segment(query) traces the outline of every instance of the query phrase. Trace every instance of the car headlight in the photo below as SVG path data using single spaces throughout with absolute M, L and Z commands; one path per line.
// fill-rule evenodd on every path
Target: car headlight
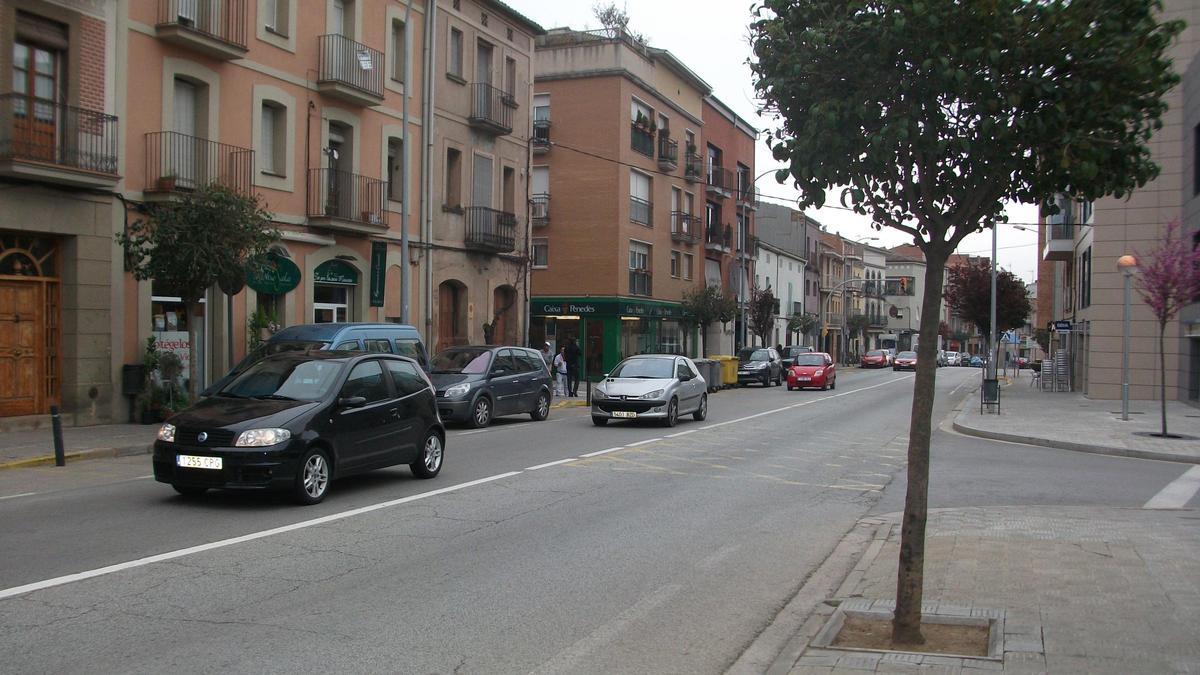
M 823 369 L 819 369 L 815 371 L 813 375 L 816 377 L 823 375 L 824 371 Z
M 642 395 L 638 398 L 645 399 L 658 399 L 663 395 L 664 391 L 663 389 L 658 389 L 660 390 L 655 390 Z
M 235 447 L 264 447 L 282 443 L 290 439 L 291 433 L 287 429 L 277 428 L 268 428 L 264 429 L 253 429 L 242 432 L 238 437 L 235 443 Z
M 597 388 L 592 390 L 592 396 L 593 400 L 606 399 L 607 395 L 603 389 Z
M 175 442 L 176 432 L 176 427 L 171 424 L 163 424 L 158 431 L 157 436 L 158 440 L 171 443 Z
M 460 383 L 447 388 L 445 392 L 445 396 L 451 398 L 462 396 L 466 394 L 470 391 L 471 385 L 470 383 Z

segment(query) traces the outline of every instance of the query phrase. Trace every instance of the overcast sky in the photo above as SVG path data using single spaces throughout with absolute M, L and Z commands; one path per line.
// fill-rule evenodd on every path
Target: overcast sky
M 758 116 L 751 72 L 745 61 L 749 58 L 748 27 L 751 20 L 750 0 L 635 0 L 624 5 L 631 19 L 629 28 L 645 35 L 652 46 L 669 50 L 711 86 L 716 96 L 764 133 L 773 127 L 771 120 Z M 1015 204 L 1008 209 L 1013 224 L 1028 223 L 1031 231 L 1022 231 L 1011 225 L 1001 225 L 998 237 L 1000 266 L 1029 281 L 1035 279 L 1037 258 L 1036 207 Z M 600 28 L 592 12 L 594 0 L 504 0 L 510 5 L 547 29 L 566 26 L 577 29 Z M 860 240 L 879 236 L 872 244 L 890 246 L 911 242 L 911 236 L 889 228 L 876 232 L 867 218 L 828 206 L 822 209 L 809 209 L 808 215 L 847 237 Z M 970 234 L 959 247 L 959 252 L 989 256 L 991 249 L 991 232 Z M 793 200 L 798 196 L 795 190 L 775 182 L 773 175 L 767 175 L 756 182 L 760 194 Z M 773 168 L 776 164 L 761 139 L 757 145 L 756 170 L 760 174 Z M 826 204 L 839 205 L 837 195 L 831 195 Z

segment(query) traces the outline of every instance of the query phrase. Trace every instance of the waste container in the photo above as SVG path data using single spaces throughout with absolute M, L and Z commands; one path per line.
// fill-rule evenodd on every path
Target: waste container
M 712 358 L 720 363 L 721 369 L 721 382 L 723 386 L 736 386 L 738 382 L 737 372 L 738 366 L 738 360 L 736 356 L 722 355 L 714 355 Z
M 718 362 L 710 359 L 695 359 L 693 361 L 706 383 L 706 387 L 709 392 L 713 392 L 720 388 L 721 375 Z

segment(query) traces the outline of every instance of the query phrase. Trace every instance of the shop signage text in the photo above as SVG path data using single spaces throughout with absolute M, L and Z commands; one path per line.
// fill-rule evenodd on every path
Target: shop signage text
M 383 242 L 372 242 L 370 276 L 370 297 L 369 304 L 373 307 L 383 307 L 384 303 L 386 272 L 386 264 L 387 244 Z
M 346 262 L 338 259 L 333 259 L 320 264 L 316 268 L 313 273 L 313 280 L 317 283 L 322 283 L 348 285 L 358 285 L 358 271 Z
M 276 254 L 269 254 L 266 261 L 260 267 L 253 267 L 248 271 L 246 279 L 247 285 L 254 290 L 269 295 L 283 295 L 297 287 L 301 278 L 301 273 L 295 262 Z

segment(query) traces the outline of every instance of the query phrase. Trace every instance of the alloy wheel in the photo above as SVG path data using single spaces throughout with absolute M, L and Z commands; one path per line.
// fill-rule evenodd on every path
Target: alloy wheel
M 311 455 L 305 463 L 303 471 L 303 488 L 306 494 L 312 499 L 319 499 L 327 489 L 329 478 L 329 467 L 324 455 L 318 452 Z
M 426 470 L 431 473 L 436 473 L 440 468 L 443 456 L 443 449 L 440 437 L 436 434 L 431 433 L 426 440 L 423 459 Z

